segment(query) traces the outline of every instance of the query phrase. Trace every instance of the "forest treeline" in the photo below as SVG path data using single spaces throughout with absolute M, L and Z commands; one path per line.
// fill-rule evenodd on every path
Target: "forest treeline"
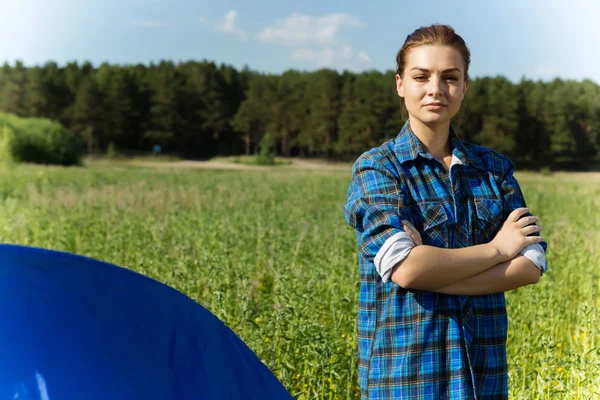
M 96 67 L 89 63 L 69 63 L 61 67 L 52 61 L 40 66 L 26 67 L 18 61 L 13 64 L 5 63 L 0 70 L 0 110 L 23 117 L 42 117 L 61 122 L 67 129 L 80 136 L 87 152 L 104 152 L 110 145 L 122 152 L 150 151 L 158 143 L 164 152 L 194 158 L 207 158 L 219 155 L 256 154 L 261 143 L 273 143 L 276 155 L 352 160 L 365 151 L 398 134 L 403 122 L 400 99 L 395 92 L 394 71 L 354 73 L 324 69 L 313 72 L 287 71 L 279 75 L 258 73 L 247 68 L 241 70 L 207 61 L 174 62 L 162 61 L 158 64 L 117 65 L 103 64 Z M 555 167 L 585 169 L 598 166 L 600 151 L 600 86 L 591 80 L 577 81 L 557 79 L 548 82 L 523 79 L 516 84 L 501 76 L 473 78 L 460 112 L 453 123 L 462 139 L 493 148 L 512 157 L 522 167 Z

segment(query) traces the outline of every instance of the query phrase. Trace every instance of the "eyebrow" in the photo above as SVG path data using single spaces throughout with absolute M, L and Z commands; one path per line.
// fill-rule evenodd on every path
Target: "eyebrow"
M 453 72 L 457 71 L 460 72 L 462 71 L 458 68 L 451 68 L 444 70 L 443 73 Z M 415 67 L 414 67 L 410 70 L 418 70 L 424 72 L 429 72 L 431 71 L 425 68 Z

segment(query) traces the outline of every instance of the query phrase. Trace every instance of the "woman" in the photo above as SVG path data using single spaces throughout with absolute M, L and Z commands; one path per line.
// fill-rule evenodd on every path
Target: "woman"
M 537 218 L 529 213 L 518 184 L 513 175 L 514 169 L 510 159 L 490 149 L 460 141 L 450 124 L 467 92 L 470 54 L 464 40 L 447 25 L 434 25 L 418 29 L 408 36 L 397 56 L 396 88 L 408 112 L 408 119 L 398 136 L 362 154 L 355 163 L 344 211 L 347 222 L 357 230 L 359 267 L 361 282 L 358 319 L 359 377 L 362 397 L 370 399 L 500 399 L 508 397 L 506 349 L 507 323 L 504 291 L 535 283 L 547 269 L 546 247 Z

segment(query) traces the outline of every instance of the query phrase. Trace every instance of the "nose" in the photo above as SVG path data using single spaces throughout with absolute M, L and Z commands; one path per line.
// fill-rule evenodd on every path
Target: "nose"
M 428 83 L 427 91 L 429 96 L 435 97 L 443 95 L 444 91 L 444 81 L 439 77 L 435 76 L 431 76 L 431 77 Z

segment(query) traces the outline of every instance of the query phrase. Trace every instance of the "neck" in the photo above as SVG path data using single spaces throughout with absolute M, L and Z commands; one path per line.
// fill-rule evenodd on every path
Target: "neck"
M 449 139 L 450 125 L 450 121 L 436 125 L 426 125 L 409 115 L 410 126 L 412 130 L 422 143 L 424 150 L 436 158 L 441 160 L 452 152 Z

